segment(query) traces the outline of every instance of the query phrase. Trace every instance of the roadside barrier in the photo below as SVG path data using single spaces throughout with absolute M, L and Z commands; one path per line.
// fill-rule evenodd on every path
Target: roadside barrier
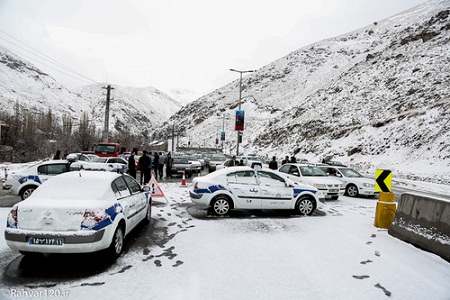
M 394 193 L 389 192 L 379 192 L 379 198 L 377 203 L 374 224 L 375 227 L 384 228 L 388 228 L 394 220 L 396 213 L 396 206 L 395 197 Z
M 395 218 L 388 230 L 389 234 L 411 244 L 440 256 L 444 259 L 450 262 L 450 202 L 442 199 L 438 199 L 427 196 L 408 193 L 404 193 L 400 198 L 397 207 Z

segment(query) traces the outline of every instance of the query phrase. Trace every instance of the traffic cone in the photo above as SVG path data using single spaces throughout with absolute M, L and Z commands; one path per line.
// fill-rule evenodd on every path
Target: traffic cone
M 182 181 L 180 186 L 183 187 L 187 187 L 185 176 L 185 172 L 183 170 Z

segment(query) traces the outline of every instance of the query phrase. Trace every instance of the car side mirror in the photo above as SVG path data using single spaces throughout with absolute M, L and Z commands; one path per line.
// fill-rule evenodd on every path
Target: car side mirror
M 142 191 L 145 192 L 150 192 L 151 190 L 150 186 L 146 185 L 142 187 Z

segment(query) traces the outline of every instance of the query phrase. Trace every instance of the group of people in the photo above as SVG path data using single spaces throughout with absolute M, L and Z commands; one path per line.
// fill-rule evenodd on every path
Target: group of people
M 128 172 L 132 177 L 136 178 L 137 174 L 137 170 L 139 169 L 141 174 L 140 179 L 140 184 L 148 184 L 151 178 L 152 174 L 152 169 L 156 180 L 163 178 L 163 174 L 164 166 L 166 167 L 166 177 L 172 177 L 171 171 L 173 164 L 173 160 L 170 151 L 165 157 L 162 152 L 154 152 L 152 161 L 152 153 L 145 150 L 142 151 L 142 156 L 139 157 L 137 161 L 136 160 L 137 150 L 133 150 L 130 155 L 128 159 Z

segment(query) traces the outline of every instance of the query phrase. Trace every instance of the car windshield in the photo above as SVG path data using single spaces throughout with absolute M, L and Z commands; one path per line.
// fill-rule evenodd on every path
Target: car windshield
M 188 164 L 188 159 L 183 157 L 174 157 L 173 159 L 173 163 L 176 164 Z
M 300 170 L 303 176 L 328 176 L 323 170 L 315 166 L 300 166 Z
M 226 159 L 226 157 L 224 156 L 213 156 L 209 159 L 212 161 L 225 161 Z
M 346 177 L 364 177 L 361 174 L 354 170 L 349 168 L 343 168 L 339 169 L 342 174 Z

